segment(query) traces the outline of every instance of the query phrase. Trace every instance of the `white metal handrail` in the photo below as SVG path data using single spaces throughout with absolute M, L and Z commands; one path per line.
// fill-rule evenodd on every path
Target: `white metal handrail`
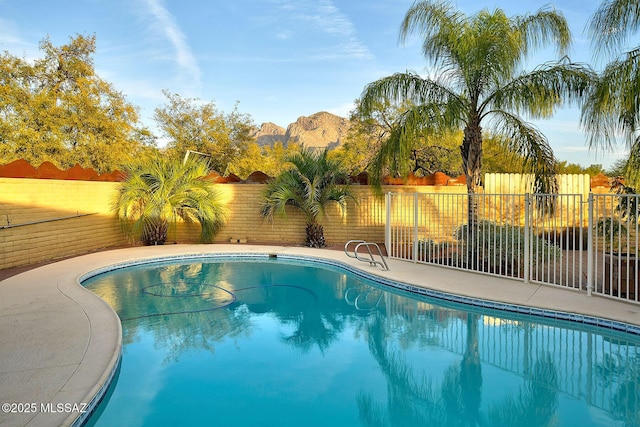
M 367 242 L 363 240 L 350 240 L 345 244 L 344 248 L 345 254 L 349 257 L 354 258 L 360 261 L 364 262 L 368 262 L 370 266 L 374 266 L 378 265 L 384 270 L 390 270 L 385 260 L 381 250 L 378 244 L 373 242 Z M 368 259 L 358 255 L 358 251 L 360 247 L 365 247 L 369 255 Z M 348 250 L 349 245 L 354 244 L 352 243 L 357 243 L 352 254 Z M 376 249 L 377 253 L 376 255 L 380 256 L 380 261 L 374 258 L 374 254 L 371 249 L 372 247 Z

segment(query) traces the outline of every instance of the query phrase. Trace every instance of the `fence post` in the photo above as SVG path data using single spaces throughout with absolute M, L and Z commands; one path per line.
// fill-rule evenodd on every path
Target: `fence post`
M 387 253 L 388 258 L 393 256 L 392 252 L 393 252 L 392 248 L 391 239 L 391 199 L 392 195 L 389 191 L 385 196 L 386 201 L 385 205 L 386 209 L 385 234 L 385 246 Z
M 528 285 L 530 278 L 530 265 L 531 267 L 530 250 L 531 244 L 530 240 L 531 224 L 530 226 L 531 218 L 531 206 L 530 194 L 526 192 L 525 197 L 525 213 L 524 236 L 524 283 Z
M 419 200 L 418 196 L 418 192 L 414 192 L 414 216 L 413 221 L 414 225 L 413 240 L 412 248 L 413 254 L 413 260 L 416 264 L 418 260 L 418 223 L 419 213 L 418 204 Z
M 593 288 L 594 280 L 594 276 L 593 259 L 594 255 L 593 250 L 593 238 L 594 204 L 594 196 L 592 192 L 590 192 L 588 198 L 588 223 L 587 246 L 587 295 L 591 296 Z

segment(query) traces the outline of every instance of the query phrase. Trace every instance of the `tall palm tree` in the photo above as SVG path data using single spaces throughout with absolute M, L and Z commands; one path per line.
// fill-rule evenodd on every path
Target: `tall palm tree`
M 632 33 L 637 32 L 640 28 L 640 0 L 605 0 L 591 18 L 588 28 L 596 56 L 600 58 L 615 57 L 604 69 L 594 89 L 583 108 L 582 123 L 589 136 L 590 147 L 610 149 L 614 147 L 617 135 L 621 135 L 629 150 L 629 155 L 626 162 L 624 172 L 632 186 L 640 186 L 640 120 L 640 49 L 640 45 L 622 53 L 624 44 Z
M 219 192 L 207 177 L 209 171 L 207 163 L 193 158 L 184 162 L 159 157 L 144 159 L 138 163 L 129 165 L 125 171 L 126 179 L 120 184 L 113 207 L 127 235 L 134 238 L 139 238 L 144 244 L 151 245 L 165 244 L 170 222 L 180 218 L 186 222 L 198 222 L 201 227 L 201 241 L 211 242 L 224 223 L 226 211 Z
M 286 206 L 290 206 L 303 212 L 306 217 L 306 242 L 309 247 L 325 247 L 325 241 L 323 227 L 319 222 L 329 204 L 337 204 L 343 211 L 346 206 L 347 198 L 353 198 L 348 185 L 350 177 L 342 171 L 339 163 L 328 158 L 328 150 L 314 151 L 307 148 L 288 156 L 285 160 L 291 163 L 293 167 L 285 171 L 267 184 L 261 211 L 263 217 L 273 219 L 275 215 L 285 216 L 286 212 Z
M 424 57 L 434 65 L 435 77 L 424 77 L 413 72 L 398 73 L 369 84 L 363 91 L 362 104 L 365 109 L 384 100 L 400 103 L 409 101 L 414 107 L 403 114 L 391 136 L 380 149 L 372 171 L 373 178 L 380 182 L 380 176 L 385 167 L 405 172 L 416 135 L 443 130 L 464 130 L 460 150 L 469 194 L 475 194 L 481 185 L 483 126 L 505 139 L 510 151 L 524 157 L 523 172 L 535 173 L 535 189 L 540 192 L 555 191 L 555 157 L 546 137 L 534 126 L 523 119 L 520 114 L 527 114 L 532 118 L 549 118 L 557 107 L 579 101 L 588 89 L 595 75 L 588 67 L 571 63 L 566 57 L 558 62 L 542 64 L 529 73 L 524 71 L 525 60 L 535 49 L 551 45 L 556 47 L 559 54 L 564 55 L 570 45 L 571 37 L 567 22 L 559 12 L 547 7 L 532 15 L 507 17 L 501 9 L 483 10 L 472 16 L 467 16 L 456 10 L 447 2 L 421 1 L 413 4 L 405 16 L 400 29 L 400 42 L 405 41 L 409 35 L 416 33 L 423 38 L 422 50 Z M 469 220 L 475 220 L 475 211 L 470 201 Z

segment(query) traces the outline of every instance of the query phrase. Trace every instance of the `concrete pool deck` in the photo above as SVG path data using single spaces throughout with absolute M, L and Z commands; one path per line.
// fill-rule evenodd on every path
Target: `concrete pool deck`
M 384 278 L 438 291 L 498 302 L 587 315 L 640 326 L 640 306 L 545 285 L 527 284 L 515 280 L 389 259 L 390 272 L 347 257 L 342 250 L 323 250 L 292 246 L 214 244 L 210 245 L 174 245 L 117 249 L 83 255 L 35 268 L 0 281 L 0 405 L 0 426 L 48 426 L 73 425 L 85 407 L 107 384 L 119 360 L 121 345 L 121 329 L 119 320 L 111 308 L 98 297 L 78 284 L 78 277 L 93 270 L 114 264 L 165 256 L 237 253 L 256 253 L 315 257 L 338 262 Z

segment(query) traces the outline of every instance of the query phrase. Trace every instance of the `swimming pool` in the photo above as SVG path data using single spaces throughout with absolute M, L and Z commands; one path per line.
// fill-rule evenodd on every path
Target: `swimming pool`
M 120 373 L 109 398 L 89 423 L 97 425 L 215 425 L 340 426 L 488 425 L 523 426 L 554 425 L 571 426 L 640 425 L 640 337 L 595 327 L 447 302 L 383 286 L 370 278 L 357 276 L 338 266 L 312 263 L 302 259 L 234 258 L 182 259 L 125 267 L 93 276 L 82 283 L 113 306 L 122 320 L 124 345 Z

